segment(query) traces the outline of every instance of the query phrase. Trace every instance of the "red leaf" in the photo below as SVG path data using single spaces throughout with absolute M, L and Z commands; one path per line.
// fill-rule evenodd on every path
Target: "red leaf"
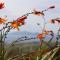
M 51 22 L 52 23 L 54 24 L 55 22 L 56 21 L 52 19 Z
M 43 15 L 42 16 L 45 14 L 42 12 L 34 10 L 34 14 L 39 16 Z
M 17 19 L 17 21 L 20 25 L 24 25 L 25 19 L 27 19 L 27 16 L 22 16 L 22 17 Z
M 38 34 L 37 37 L 39 39 L 43 39 L 44 38 L 44 34 Z
M 55 6 L 50 6 L 49 9 L 51 9 L 55 8 Z
M 4 8 L 4 3 L 0 3 L 0 9 Z
M 55 20 L 59 23 L 60 23 L 60 20 Z

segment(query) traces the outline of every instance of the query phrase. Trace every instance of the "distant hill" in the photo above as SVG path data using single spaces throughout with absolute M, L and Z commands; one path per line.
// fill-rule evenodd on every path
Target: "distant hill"
M 17 31 L 13 32 L 9 32 L 6 39 L 6 42 L 10 43 L 11 42 L 18 39 L 21 40 L 21 42 L 25 41 L 23 42 L 28 42 L 35 41 L 35 44 L 38 40 L 39 41 L 36 37 L 39 33 L 33 33 L 25 31 L 19 32 L 21 31 Z M 52 37 L 48 35 L 47 35 L 44 40 L 45 41 L 50 41 L 48 40 Z M 52 41 L 55 42 L 56 42 L 56 33 L 55 36 Z M 34 39 L 28 39 L 30 38 L 36 38 Z M 20 38 L 21 39 L 19 39 L 19 38 Z
M 21 39 L 28 38 L 35 38 L 36 37 L 38 33 L 32 33 L 24 31 L 22 32 L 17 31 L 19 32 L 14 32 L 8 33 L 6 40 L 6 42 L 11 42 L 19 38 L 23 38 Z M 32 41 L 33 41 L 33 40 L 32 39 Z

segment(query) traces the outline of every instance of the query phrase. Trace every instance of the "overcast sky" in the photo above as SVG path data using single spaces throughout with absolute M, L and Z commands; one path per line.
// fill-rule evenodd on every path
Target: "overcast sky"
M 8 21 L 12 21 L 12 20 L 16 19 L 24 14 L 29 13 L 27 12 L 32 12 L 34 9 L 39 10 L 43 10 L 47 8 L 52 5 L 55 5 L 56 8 L 52 10 L 50 10 L 46 12 L 45 13 L 45 17 L 46 21 L 48 21 L 53 18 L 60 17 L 60 0 L 1 0 L 0 1 L 3 1 L 5 4 L 5 8 L 1 10 L 0 11 L 0 17 L 5 17 L 5 15 L 7 15 Z M 30 15 L 26 21 L 25 20 L 26 24 L 24 26 L 20 27 L 20 30 L 23 31 L 36 32 L 40 32 L 43 27 L 44 22 L 42 18 L 43 17 L 39 17 L 37 16 L 31 15 L 31 17 Z M 58 27 L 57 26 L 59 25 L 54 25 L 48 24 L 47 23 L 46 28 L 52 30 L 57 31 Z M 40 26 L 37 26 L 37 23 L 40 23 Z M 41 27 L 42 27 L 42 28 L 41 29 Z

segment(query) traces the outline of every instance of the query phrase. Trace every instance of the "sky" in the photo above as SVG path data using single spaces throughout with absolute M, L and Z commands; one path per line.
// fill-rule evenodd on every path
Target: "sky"
M 52 5 L 55 5 L 55 9 L 47 11 L 48 12 L 43 12 L 45 13 L 45 17 L 46 21 L 47 22 L 51 19 L 55 18 L 60 17 L 60 0 L 0 0 L 0 2 L 4 2 L 5 4 L 5 8 L 1 10 L 0 11 L 0 17 L 4 17 L 3 18 L 7 15 L 7 17 L 8 21 L 12 21 L 25 14 L 29 12 L 31 12 L 35 9 L 40 11 L 41 9 L 41 11 L 47 8 Z M 20 27 L 20 31 L 24 31 L 33 32 L 41 32 L 43 28 L 44 25 L 44 21 L 42 17 L 33 15 L 29 15 L 28 19 L 24 22 L 26 22 L 25 25 Z M 58 24 L 53 25 L 53 24 L 48 23 L 46 25 L 46 29 L 55 31 L 56 32 L 57 31 L 59 27 L 58 28 Z M 37 25 L 37 23 L 40 23 L 40 26 Z M 13 33 L 13 30 L 12 31 Z

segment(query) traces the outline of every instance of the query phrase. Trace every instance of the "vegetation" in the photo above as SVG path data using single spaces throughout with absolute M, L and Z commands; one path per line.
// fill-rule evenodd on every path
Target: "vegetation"
M 50 7 L 42 11 L 38 11 L 34 10 L 33 12 L 25 14 L 15 20 L 11 22 L 9 20 L 7 23 L 7 20 L 3 18 L 0 18 L 0 24 L 4 25 L 3 26 L 0 30 L 0 60 L 59 60 L 60 58 L 60 46 L 59 42 L 58 42 L 60 38 L 60 33 L 59 35 L 60 30 L 60 26 L 58 32 L 57 31 L 56 42 L 54 43 L 52 43 L 53 37 L 54 39 L 54 32 L 52 31 L 46 30 L 45 27 L 46 25 L 44 15 L 45 17 L 44 12 L 50 10 L 50 9 L 54 9 L 56 7 L 54 6 L 50 6 Z M 36 45 L 32 45 L 29 43 L 21 43 L 23 44 L 19 43 L 17 43 L 21 41 L 19 40 L 14 41 L 10 44 L 5 43 L 6 38 L 5 40 L 6 37 L 7 39 L 7 36 L 10 31 L 10 30 L 15 29 L 19 30 L 19 27 L 23 25 L 25 25 L 25 21 L 29 15 L 33 15 L 32 14 L 40 17 L 41 15 L 43 18 L 44 22 L 44 26 L 41 34 L 40 32 L 35 38 L 28 38 L 28 39 L 25 37 L 24 41 L 25 40 L 27 39 L 27 40 L 36 39 L 40 41 L 39 46 L 38 44 Z M 50 23 L 53 24 L 55 24 L 57 22 L 59 25 L 60 23 L 60 18 L 54 18 L 56 19 L 51 19 Z M 46 42 L 45 39 L 45 38 L 48 34 L 49 35 L 51 36 L 50 40 Z M 1 11 L 4 7 L 5 9 L 4 3 L 0 3 L 0 9 Z M 37 25 L 39 25 L 38 23 Z

